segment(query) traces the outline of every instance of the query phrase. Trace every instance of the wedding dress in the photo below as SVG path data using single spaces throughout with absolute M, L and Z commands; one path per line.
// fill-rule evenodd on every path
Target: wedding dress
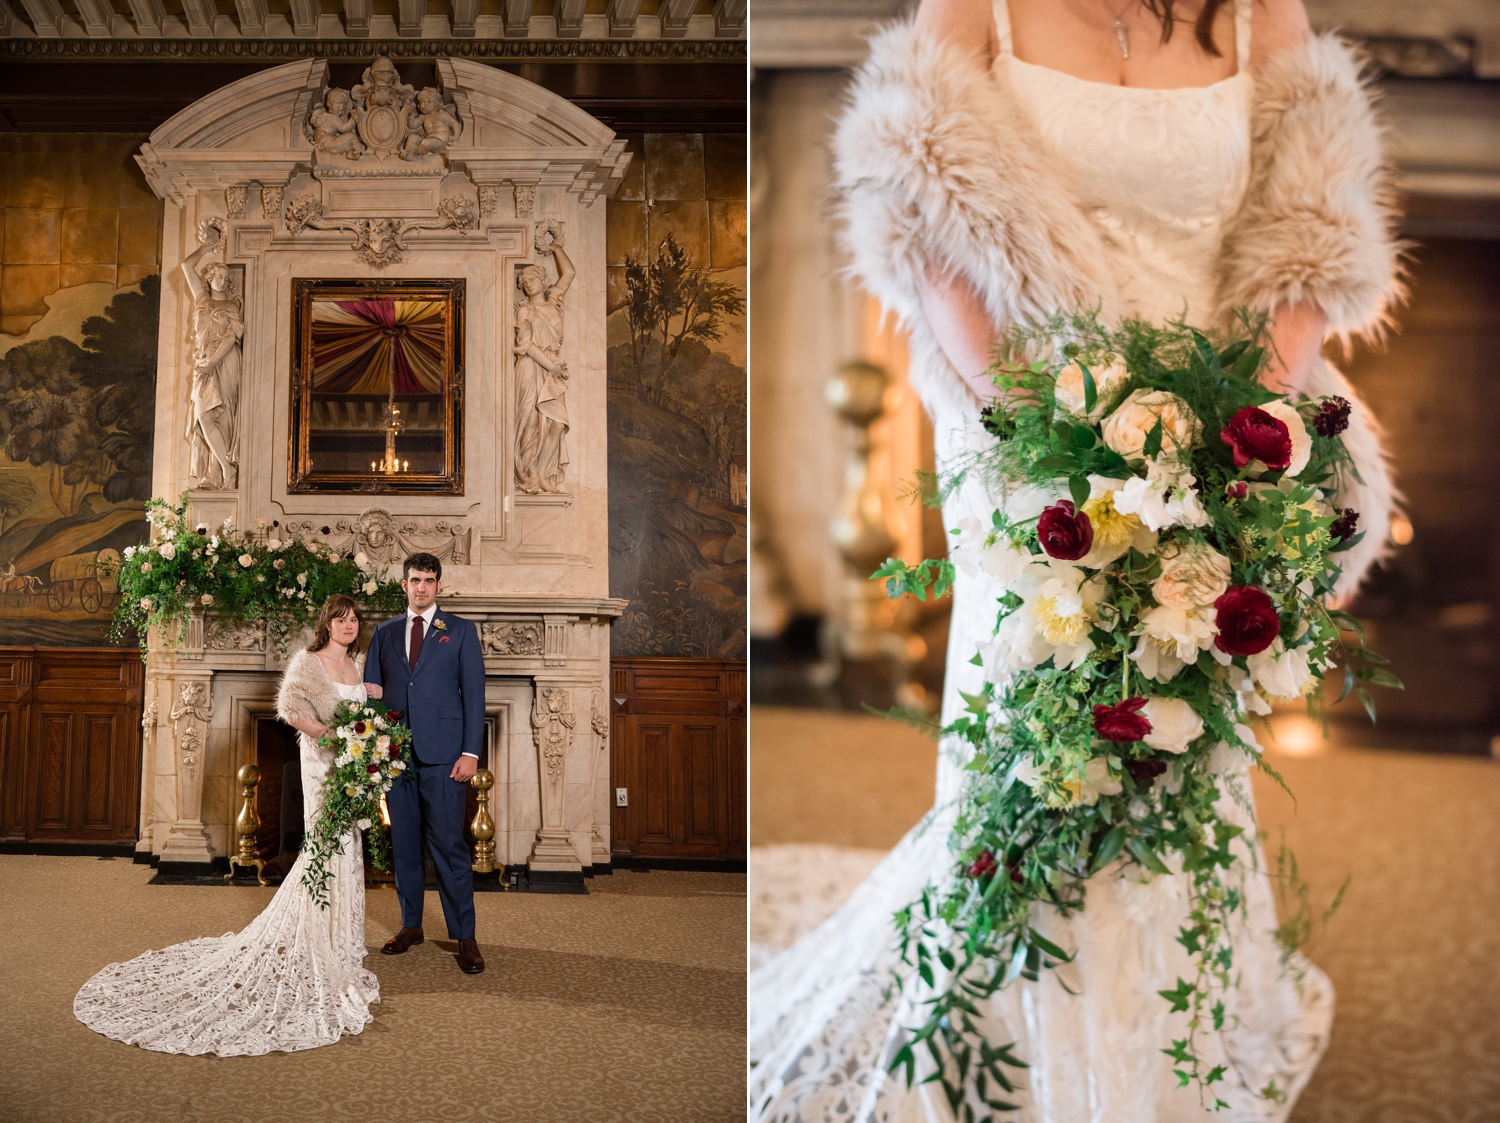
M 365 952 L 365 894 L 361 838 L 357 830 L 345 836 L 341 849 L 329 861 L 328 909 L 314 903 L 301 879 L 309 857 L 306 851 L 297 858 L 266 909 L 240 933 L 196 939 L 105 967 L 82 987 L 74 1001 L 74 1015 L 93 1030 L 112 1038 L 159 1052 L 232 1056 L 310 1049 L 335 1043 L 343 1033 L 359 1034 L 373 1018 L 367 1006 L 379 1001 L 378 980 L 361 965 Z M 320 807 L 323 781 L 333 767 L 333 756 L 305 734 L 298 734 L 306 822 L 310 829 Z M 341 699 L 365 701 L 365 687 L 328 681 Z
M 1231 1123 L 1281 1123 L 1327 1045 L 1333 1010 L 1333 988 L 1323 973 L 1294 953 L 1286 961 L 1271 934 L 1278 920 L 1260 846 L 1243 848 L 1245 912 L 1233 949 L 1241 986 L 1225 998 L 1239 1025 L 1206 1041 L 1207 1064 L 1225 1064 L 1229 1074 L 1213 1088 L 1231 1108 L 1210 1114 L 1193 1088 L 1181 1088 L 1163 1049 L 1186 1034 L 1185 1021 L 1157 992 L 1195 974 L 1177 936 L 1184 921 L 1187 879 L 1179 874 L 1142 881 L 1139 867 L 1117 863 L 1089 880 L 1085 910 L 1066 921 L 1038 905 L 1032 924 L 1076 955 L 1073 962 L 1033 983 L 1018 980 L 988 1003 L 987 1036 L 997 1044 L 1012 1042 L 1029 1069 L 1016 1071 L 1017 1093 L 991 1093 L 1022 1106 L 1021 1113 L 996 1116 L 1034 1123 L 1172 1123 L 1213 1118 Z M 1010 85 L 1045 150 L 1100 233 L 1124 313 L 1157 323 L 1185 315 L 1189 323 L 1209 323 L 1215 291 L 1214 270 L 1224 227 L 1245 196 L 1250 164 L 1249 0 L 1236 2 L 1237 75 L 1208 87 L 1164 90 L 1110 86 L 1026 63 L 1012 54 L 1007 7 L 996 3 L 997 78 Z M 946 845 L 963 779 L 962 745 L 946 740 L 940 753 L 935 810 L 897 845 L 832 918 L 750 976 L 751 1119 L 783 1123 L 947 1121 L 955 1119 L 941 1088 L 889 1072 L 890 1058 L 924 1017 L 910 993 L 885 997 L 897 960 L 891 916 L 953 867 Z M 961 692 L 979 693 L 985 672 L 967 661 L 991 636 L 996 594 L 987 577 L 960 574 L 955 584 L 942 719 L 946 725 L 965 712 Z M 939 402 L 933 419 L 940 463 L 986 440 L 973 408 Z M 972 478 L 943 505 L 946 528 L 972 515 L 987 527 L 997 501 Z M 1225 799 L 1226 816 L 1254 837 L 1253 810 Z M 1249 795 L 1243 755 L 1231 783 Z

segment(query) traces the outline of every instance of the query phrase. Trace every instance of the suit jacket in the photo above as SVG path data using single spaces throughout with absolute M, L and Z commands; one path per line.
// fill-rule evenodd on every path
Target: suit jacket
M 364 681 L 382 686 L 385 706 L 402 712 L 413 733 L 413 751 L 418 761 L 425 764 L 453 764 L 462 753 L 481 755 L 485 715 L 485 676 L 477 629 L 471 621 L 438 609 L 426 636 L 415 669 L 408 665 L 406 613 L 375 628 L 365 666 Z

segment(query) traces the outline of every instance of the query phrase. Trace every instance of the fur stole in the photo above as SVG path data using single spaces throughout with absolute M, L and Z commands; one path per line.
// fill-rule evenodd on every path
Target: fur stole
M 305 719 L 326 723 L 343 698 L 316 655 L 304 649 L 297 652 L 289 661 L 283 673 L 277 696 L 277 718 L 289 724 L 294 720 Z M 362 671 L 364 664 L 364 654 L 355 657 L 355 665 Z
M 921 309 L 918 283 L 928 263 L 962 272 L 971 280 L 998 325 L 1030 322 L 1060 312 L 1100 307 L 1104 320 L 1113 319 L 1118 301 L 1102 240 L 1027 127 L 1006 84 L 964 62 L 949 46 L 918 34 L 906 21 L 875 35 L 834 137 L 835 186 L 852 274 L 898 316 L 911 337 L 911 382 L 931 413 L 938 415 L 976 408 L 979 402 L 945 358 Z M 1400 290 L 1390 194 L 1379 134 L 1356 60 L 1349 48 L 1333 36 L 1317 36 L 1273 61 L 1257 78 L 1252 103 L 1251 177 L 1244 205 L 1228 226 L 1219 266 L 1219 316 L 1238 306 L 1267 311 L 1283 301 L 1313 300 L 1326 310 L 1334 332 L 1377 334 Z M 1377 424 L 1342 374 L 1320 361 L 1306 390 L 1312 395 L 1338 393 L 1355 404 L 1347 441 L 1357 469 L 1341 482 L 1339 504 L 1358 509 L 1367 538 L 1347 555 L 1339 592 L 1349 592 L 1383 549 L 1396 499 Z

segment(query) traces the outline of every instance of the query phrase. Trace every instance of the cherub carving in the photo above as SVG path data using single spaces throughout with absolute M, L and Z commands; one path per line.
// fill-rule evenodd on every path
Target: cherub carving
M 364 145 L 354 133 L 358 123 L 351 113 L 353 103 L 349 93 L 342 89 L 335 88 L 327 91 L 324 106 L 314 107 L 304 126 L 304 133 L 316 151 L 332 156 L 341 154 L 352 160 L 357 160 L 366 150 Z
M 405 124 L 409 131 L 400 154 L 402 159 L 410 160 L 417 156 L 445 152 L 450 144 L 456 142 L 462 134 L 463 128 L 455 112 L 445 103 L 439 90 L 427 86 L 417 94 L 415 114 L 409 107 L 406 111 Z

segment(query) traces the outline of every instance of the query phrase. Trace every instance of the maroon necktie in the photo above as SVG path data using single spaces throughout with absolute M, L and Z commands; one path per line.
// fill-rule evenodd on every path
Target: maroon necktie
M 420 615 L 413 618 L 410 642 L 409 661 L 409 668 L 414 669 L 417 664 L 422 647 L 424 631 L 424 619 Z

